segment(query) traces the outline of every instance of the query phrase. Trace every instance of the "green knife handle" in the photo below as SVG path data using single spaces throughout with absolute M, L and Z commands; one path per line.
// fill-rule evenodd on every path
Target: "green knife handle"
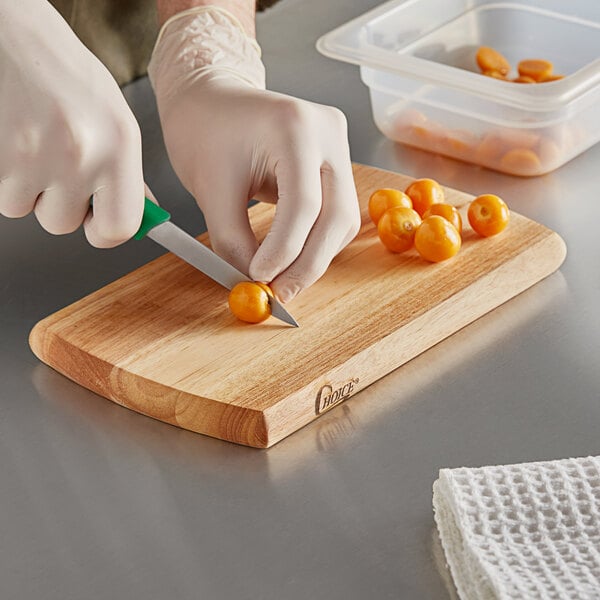
M 141 224 L 137 232 L 133 237 L 137 240 L 139 240 L 145 237 L 151 229 L 171 219 L 171 214 L 147 198 L 145 198 L 144 211 Z

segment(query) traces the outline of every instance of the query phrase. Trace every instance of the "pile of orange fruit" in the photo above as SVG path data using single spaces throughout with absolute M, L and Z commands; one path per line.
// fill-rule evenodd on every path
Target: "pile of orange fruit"
M 476 56 L 476 62 L 483 75 L 495 78 L 518 83 L 541 83 L 555 81 L 563 78 L 565 76 L 553 73 L 553 66 L 552 62 L 542 59 L 528 59 L 520 61 L 517 66 L 518 76 L 512 79 L 508 78 L 511 68 L 509 61 L 498 51 L 490 47 L 483 46 L 478 49 Z
M 372 193 L 369 199 L 368 207 L 370 218 L 377 227 L 378 236 L 385 247 L 392 252 L 401 253 L 414 247 L 423 258 L 430 262 L 441 262 L 451 258 L 459 252 L 462 244 L 462 219 L 457 209 L 446 201 L 443 189 L 434 179 L 416 179 L 403 191 L 391 188 L 379 189 Z M 478 197 L 469 204 L 467 215 L 469 224 L 476 233 L 483 237 L 488 237 L 498 234 L 507 227 L 510 217 L 510 212 L 505 202 L 494 194 L 485 194 Z
M 449 259 L 457 254 L 462 244 L 462 219 L 457 209 L 445 201 L 444 190 L 434 179 L 416 179 L 403 191 L 391 188 L 378 189 L 371 194 L 368 203 L 369 216 L 377 227 L 379 237 L 384 246 L 394 253 L 404 252 L 414 247 L 425 260 L 436 263 Z M 244 281 L 236 285 L 230 292 L 228 300 L 230 310 L 238 319 L 250 323 L 259 323 L 267 319 L 271 314 L 270 299 L 274 294 L 268 285 L 260 282 Z M 470 203 L 467 214 L 469 223 L 474 231 L 484 238 L 495 235 L 506 229 L 510 216 L 509 209 L 502 199 L 492 194 L 486 194 L 478 197 Z

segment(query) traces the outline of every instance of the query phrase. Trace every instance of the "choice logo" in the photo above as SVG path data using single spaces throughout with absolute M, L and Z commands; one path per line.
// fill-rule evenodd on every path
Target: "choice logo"
M 359 378 L 352 378 L 352 379 L 339 387 L 334 389 L 333 385 L 327 384 L 323 385 L 318 391 L 315 404 L 315 414 L 320 414 L 328 410 L 334 406 L 342 402 L 352 395 L 355 390 L 355 386 L 359 383 Z

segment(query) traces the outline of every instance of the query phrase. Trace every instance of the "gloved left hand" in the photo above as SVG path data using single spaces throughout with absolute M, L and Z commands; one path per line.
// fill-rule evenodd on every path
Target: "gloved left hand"
M 149 73 L 156 95 L 165 141 L 171 162 L 182 183 L 195 198 L 204 214 L 213 247 L 217 253 L 256 280 L 270 283 L 277 297 L 285 303 L 324 274 L 331 261 L 356 234 L 361 223 L 350 160 L 345 118 L 339 110 L 264 90 L 264 70 L 255 41 L 247 37 L 235 17 L 221 9 L 210 8 L 186 13 L 171 20 L 164 26 L 154 51 Z M 279 204 L 270 230 L 260 247 L 248 221 L 248 201 L 253 198 Z

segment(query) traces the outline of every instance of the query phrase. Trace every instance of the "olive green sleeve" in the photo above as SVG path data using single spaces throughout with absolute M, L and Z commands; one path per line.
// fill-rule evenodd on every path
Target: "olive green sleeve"
M 156 0 L 50 0 L 86 46 L 105 64 L 121 86 L 145 74 L 158 31 L 158 21 L 156 11 Z M 278 0 L 257 0 L 257 10 L 263 10 L 273 5 Z
M 149 59 L 158 30 L 155 0 L 51 0 L 51 2 L 62 15 L 81 40 L 107 67 L 120 85 L 124 84 L 145 74 Z
M 256 6 L 258 11 L 262 11 L 272 6 L 279 1 L 277 0 L 257 0 Z

